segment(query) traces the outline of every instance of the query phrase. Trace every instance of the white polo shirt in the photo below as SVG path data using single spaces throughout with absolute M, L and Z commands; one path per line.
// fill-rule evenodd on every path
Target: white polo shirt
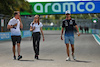
M 17 22 L 17 26 L 14 27 L 16 28 L 10 28 L 11 34 L 11 36 L 20 36 L 21 34 L 20 27 L 20 23 L 19 19 L 15 19 L 15 17 L 13 18 L 9 21 L 8 25 L 15 25 Z
M 38 23 L 34 23 L 33 25 L 33 21 L 30 25 L 33 29 L 35 26 L 35 30 L 34 28 L 33 32 L 40 32 L 40 28 L 44 25 L 40 22 L 38 26 Z

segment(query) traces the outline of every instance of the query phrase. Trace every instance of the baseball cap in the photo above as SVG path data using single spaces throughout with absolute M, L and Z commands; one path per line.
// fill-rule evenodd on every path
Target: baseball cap
M 69 10 L 68 10 L 64 13 L 67 14 L 71 14 Z

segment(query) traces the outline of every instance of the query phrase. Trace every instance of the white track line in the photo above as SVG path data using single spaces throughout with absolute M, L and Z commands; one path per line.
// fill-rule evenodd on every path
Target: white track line
M 100 45 L 100 43 L 96 38 L 93 33 L 92 35 L 98 44 Z M 100 38 L 97 34 L 96 35 Z

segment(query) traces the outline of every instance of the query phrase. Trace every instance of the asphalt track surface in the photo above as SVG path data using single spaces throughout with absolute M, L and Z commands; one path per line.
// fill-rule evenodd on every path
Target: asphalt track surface
M 65 42 L 60 39 L 60 31 L 44 31 L 45 36 L 45 40 L 43 43 L 42 38 L 41 36 L 40 49 L 40 54 L 39 58 L 40 58 L 39 60 L 35 60 L 34 57 L 34 53 L 32 43 L 32 41 L 30 41 L 30 37 L 22 39 L 21 46 L 21 54 L 23 57 L 20 61 L 16 60 L 13 60 L 12 46 L 12 42 L 10 41 L 0 41 L 0 67 L 100 67 L 100 45 L 98 45 L 96 41 L 94 39 L 92 35 L 93 34 L 82 34 L 79 38 L 76 34 L 75 37 L 75 55 L 77 59 L 76 61 L 72 59 L 72 57 L 70 54 L 71 60 L 72 61 L 66 61 L 67 56 L 66 51 L 66 47 L 64 43 Z M 71 51 L 70 49 L 70 53 L 71 55 Z M 17 52 L 16 55 L 17 57 Z

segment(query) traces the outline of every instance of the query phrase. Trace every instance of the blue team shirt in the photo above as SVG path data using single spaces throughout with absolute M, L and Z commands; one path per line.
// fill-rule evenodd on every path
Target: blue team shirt
M 62 26 L 64 29 L 65 27 L 65 36 L 74 36 L 74 26 L 76 25 L 78 24 L 76 24 L 74 19 L 70 19 L 70 20 L 65 19 L 64 21 L 63 19 Z

